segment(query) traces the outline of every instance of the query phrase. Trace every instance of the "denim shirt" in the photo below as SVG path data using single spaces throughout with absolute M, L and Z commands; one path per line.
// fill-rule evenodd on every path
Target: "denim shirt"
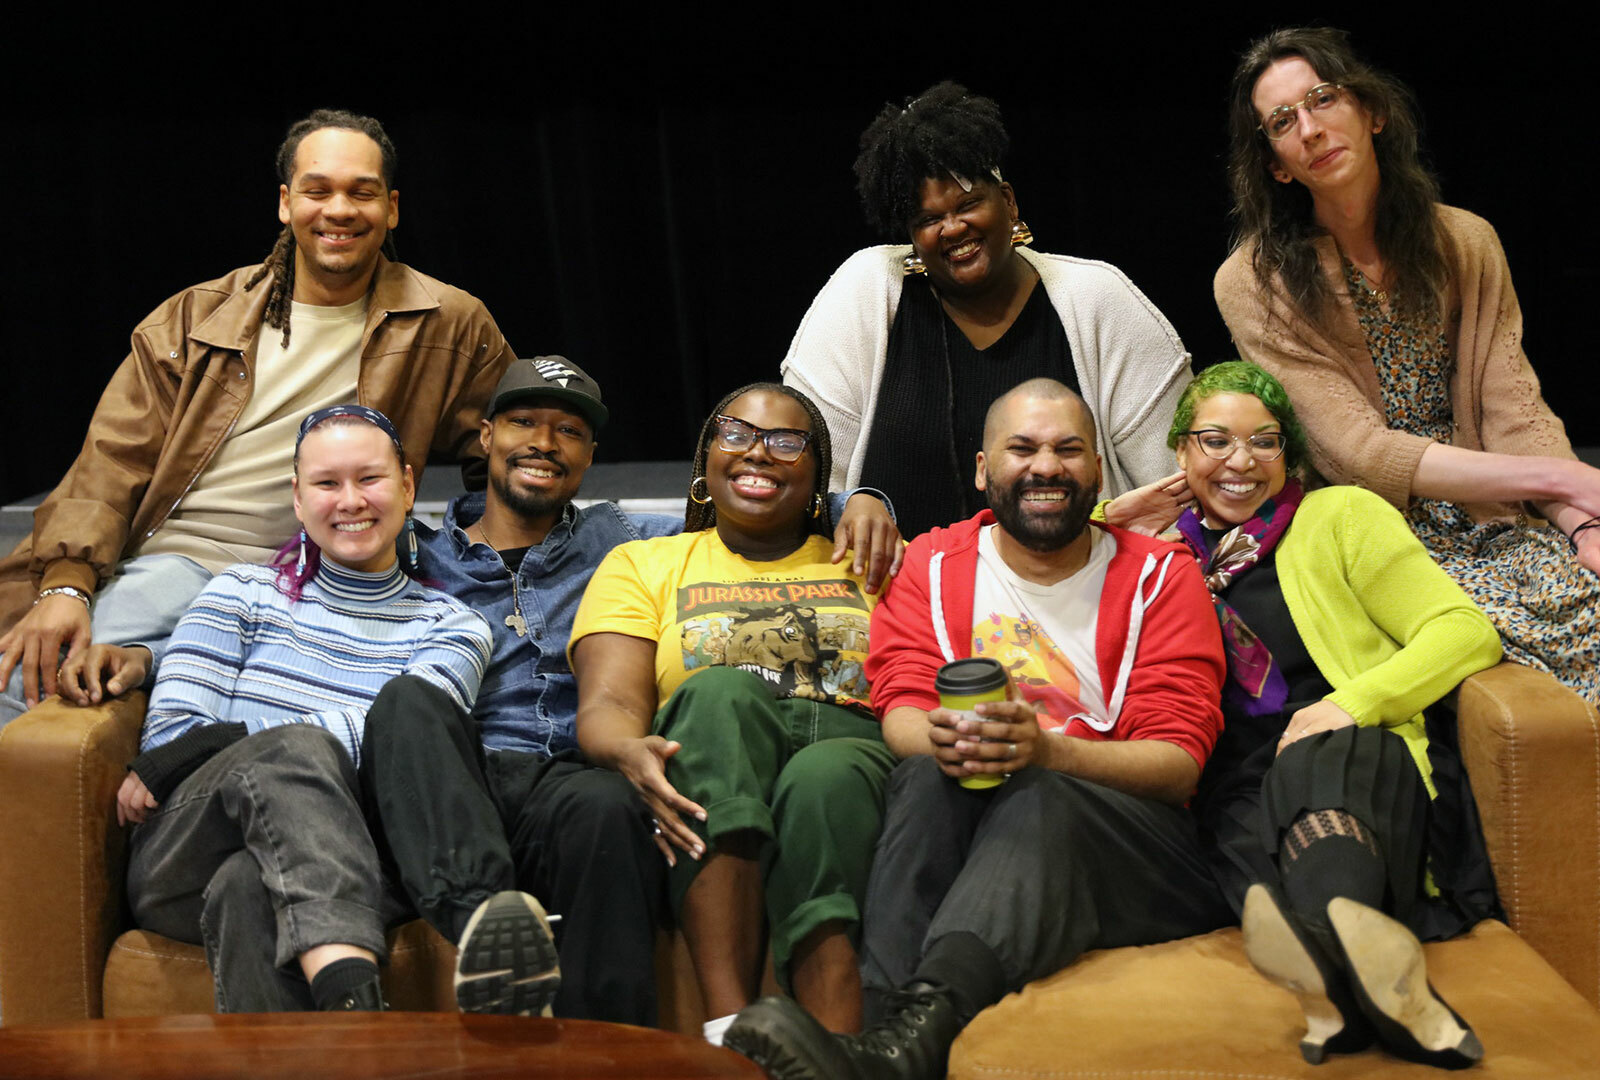
M 594 571 L 613 547 L 628 541 L 674 535 L 682 531 L 683 519 L 671 515 L 625 513 L 613 502 L 598 502 L 580 510 L 569 503 L 543 542 L 528 549 L 515 580 L 495 550 L 469 540 L 464 530 L 477 522 L 486 508 L 484 492 L 459 495 L 449 503 L 441 531 L 416 522 L 420 578 L 478 611 L 489 623 L 495 642 L 474 710 L 484 745 L 489 751 L 514 750 L 548 756 L 576 747 L 577 684 L 565 654 L 579 603 Z M 832 518 L 838 520 L 849 497 L 861 491 L 878 497 L 894 515 L 887 496 L 869 487 L 828 495 Z M 518 636 L 506 621 L 516 610 L 513 587 L 527 628 L 526 636 Z
M 579 509 L 569 504 L 542 543 L 527 550 L 515 579 L 494 549 L 468 540 L 464 530 L 483 516 L 486 497 L 481 491 L 456 497 L 449 504 L 441 531 L 417 523 L 421 577 L 483 614 L 493 631 L 494 646 L 474 710 L 484 744 L 490 750 L 514 750 L 549 756 L 577 746 L 575 731 L 578 698 L 576 682 L 566 659 L 566 648 L 579 603 L 593 572 L 612 548 L 627 541 L 678 534 L 683 520 L 668 515 L 626 514 L 613 502 L 601 502 Z M 528 632 L 518 636 L 505 620 L 516 612 L 513 588 Z

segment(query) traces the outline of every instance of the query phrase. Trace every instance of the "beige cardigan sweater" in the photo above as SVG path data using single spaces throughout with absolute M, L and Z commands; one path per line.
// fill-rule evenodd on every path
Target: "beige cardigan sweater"
M 1221 266 L 1214 280 L 1214 298 L 1241 355 L 1272 372 L 1288 390 L 1308 435 L 1313 466 L 1332 483 L 1360 485 L 1403 509 L 1412 497 L 1412 478 L 1429 440 L 1386 427 L 1376 371 L 1344 281 L 1340 256 L 1331 237 L 1324 235 L 1316 241 L 1322 267 L 1337 297 L 1329 326 L 1313 326 L 1292 310 L 1278 280 L 1268 291 L 1260 288 L 1251 265 L 1252 244 L 1240 245 Z M 1538 381 L 1522 349 L 1522 318 L 1503 250 L 1490 223 L 1462 209 L 1439 205 L 1451 275 L 1446 334 L 1456 363 L 1451 388 L 1455 445 L 1469 449 L 1521 455 L 1574 456 L 1564 428 L 1542 398 Z M 1502 504 L 1473 504 L 1466 508 L 1479 521 L 1514 516 L 1519 508 Z

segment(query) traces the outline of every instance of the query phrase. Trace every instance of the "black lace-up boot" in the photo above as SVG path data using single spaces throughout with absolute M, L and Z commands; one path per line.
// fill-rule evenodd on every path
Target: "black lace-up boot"
M 724 1045 L 741 1053 L 762 1067 L 773 1080 L 936 1080 L 945 1076 L 950 1047 L 966 1023 L 953 993 L 943 985 L 917 981 L 885 996 L 885 1019 L 859 1036 L 832 1035 L 796 1003 L 788 998 L 767 997 L 744 1009 L 724 1037 Z

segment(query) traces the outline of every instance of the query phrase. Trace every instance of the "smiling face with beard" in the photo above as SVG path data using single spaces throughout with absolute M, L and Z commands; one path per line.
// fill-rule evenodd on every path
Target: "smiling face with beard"
M 1025 384 L 998 400 L 990 411 L 985 428 L 985 449 L 977 455 L 976 486 L 987 494 L 988 501 L 1002 529 L 1020 545 L 1035 552 L 1052 552 L 1067 547 L 1084 532 L 1100 490 L 1100 460 L 1095 450 L 1093 421 L 1081 399 L 1059 383 L 1040 380 Z
M 1001 483 L 991 471 L 987 477 L 988 502 L 1002 528 L 1023 546 L 1033 551 L 1044 552 L 1059 550 L 1077 538 L 1087 525 L 1098 497 L 1098 489 L 1085 488 L 1063 473 L 1053 477 L 1025 475 L 1008 484 Z
M 554 399 L 536 397 L 503 409 L 483 423 L 481 444 L 487 455 L 491 494 L 511 515 L 528 521 L 556 516 L 579 490 L 584 473 L 592 460 L 595 445 L 590 424 L 582 415 Z

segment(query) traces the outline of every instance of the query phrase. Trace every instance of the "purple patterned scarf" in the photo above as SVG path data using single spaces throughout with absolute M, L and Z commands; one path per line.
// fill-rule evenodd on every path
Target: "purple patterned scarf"
M 1257 716 L 1281 712 L 1289 689 L 1278 665 L 1267 647 L 1221 596 L 1233 581 L 1271 552 L 1291 522 L 1304 494 L 1298 481 L 1290 479 L 1277 495 L 1264 501 L 1251 519 L 1222 535 L 1213 550 L 1208 549 L 1202 522 L 1193 508 L 1185 511 L 1176 526 L 1198 561 L 1211 592 L 1224 639 L 1230 681 L 1222 696 L 1246 715 Z

